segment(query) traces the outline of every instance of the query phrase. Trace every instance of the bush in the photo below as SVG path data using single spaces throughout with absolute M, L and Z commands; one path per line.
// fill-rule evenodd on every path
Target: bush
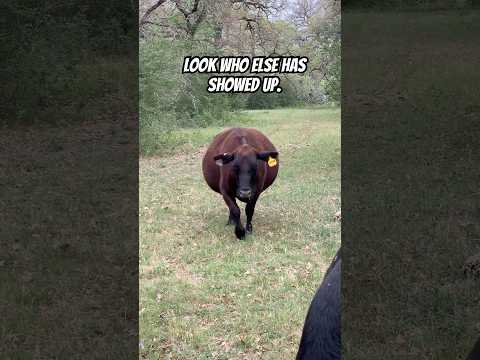
M 244 108 L 247 97 L 237 94 L 207 93 L 208 74 L 181 74 L 184 56 L 193 54 L 200 54 L 200 50 L 191 49 L 193 45 L 181 40 L 171 41 L 165 39 L 160 36 L 156 36 L 140 43 L 140 69 L 139 82 L 140 100 L 139 104 L 140 116 L 140 150 L 142 154 L 150 154 L 169 147 L 169 144 L 178 144 L 182 140 L 175 137 L 174 130 L 180 128 L 189 128 L 204 127 L 214 125 L 224 125 L 228 120 L 230 112 Z M 210 54 L 218 53 L 215 49 L 211 49 Z
M 249 95 L 246 101 L 246 109 L 271 109 L 281 107 L 285 107 L 294 106 L 298 104 L 297 94 L 294 88 L 289 82 L 284 80 L 281 80 L 280 86 L 282 89 L 282 93 L 264 93 L 260 90 L 253 94 L 249 94 Z

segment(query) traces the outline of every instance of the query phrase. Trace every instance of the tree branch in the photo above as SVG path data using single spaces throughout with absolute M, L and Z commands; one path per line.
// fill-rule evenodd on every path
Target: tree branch
M 151 14 L 153 12 L 164 3 L 168 0 L 159 0 L 155 3 L 149 8 L 147 10 L 140 20 L 139 25 L 141 27 L 148 22 L 147 21 L 148 18 Z

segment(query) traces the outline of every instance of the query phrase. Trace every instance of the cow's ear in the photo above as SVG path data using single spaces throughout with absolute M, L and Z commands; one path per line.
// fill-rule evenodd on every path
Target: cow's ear
M 276 159 L 278 156 L 278 152 L 276 151 L 263 151 L 258 153 L 257 154 L 257 159 L 265 161 L 267 161 L 271 158 L 272 158 Z
M 221 154 L 214 156 L 214 159 L 216 163 L 218 166 L 222 166 L 229 163 L 230 162 L 234 159 L 234 155 L 230 153 L 225 153 Z

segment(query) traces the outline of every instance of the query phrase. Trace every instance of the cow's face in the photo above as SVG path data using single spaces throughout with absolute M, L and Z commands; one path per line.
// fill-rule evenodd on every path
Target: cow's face
M 278 152 L 274 151 L 266 151 L 258 152 L 253 148 L 249 146 L 242 146 L 232 153 L 227 153 L 216 155 L 214 159 L 219 167 L 230 163 L 232 174 L 236 180 L 235 182 L 236 186 L 235 192 L 237 198 L 243 201 L 247 201 L 251 199 L 256 195 L 257 183 L 257 161 L 267 161 L 271 158 L 278 158 Z

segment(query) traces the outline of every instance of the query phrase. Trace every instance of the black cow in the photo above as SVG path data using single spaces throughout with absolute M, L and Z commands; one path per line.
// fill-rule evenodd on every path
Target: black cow
M 480 360 L 480 338 L 479 338 L 476 343 L 474 347 L 468 357 L 467 360 Z
M 334 360 L 341 359 L 341 254 L 340 248 L 326 272 L 322 283 L 316 293 L 313 299 L 307 314 L 299 347 L 296 360 Z

